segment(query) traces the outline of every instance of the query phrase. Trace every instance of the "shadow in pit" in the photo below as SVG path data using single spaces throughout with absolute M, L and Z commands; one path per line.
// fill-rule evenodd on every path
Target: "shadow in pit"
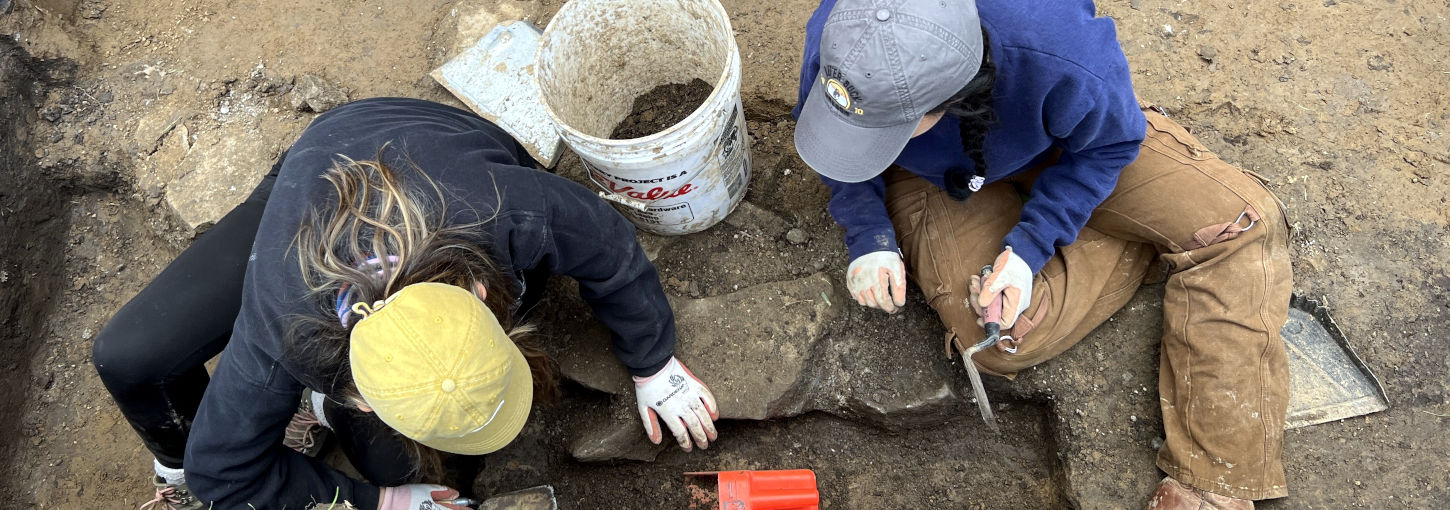
M 487 466 L 473 484 L 479 495 L 506 492 L 543 484 L 554 485 L 560 508 L 612 507 L 617 508 L 694 508 L 683 473 L 692 471 L 814 469 L 823 508 L 1068 508 L 1060 487 L 1061 477 L 1052 445 L 1040 438 L 1049 437 L 1052 418 L 1043 406 L 1008 406 L 1002 418 L 1023 428 L 1012 437 L 991 436 L 979 424 L 979 416 L 957 416 L 937 425 L 892 432 L 816 411 L 784 420 L 719 422 L 720 439 L 707 450 L 686 453 L 673 446 L 662 452 L 654 462 L 581 463 L 568 456 L 566 432 L 571 419 L 591 413 L 609 413 L 607 397 L 568 382 L 565 399 L 557 405 L 536 408 L 528 426 L 511 446 L 487 457 Z
M 54 233 L 67 231 L 66 188 L 39 169 L 32 156 L 33 139 L 30 127 L 38 117 L 34 101 L 43 91 L 36 89 L 51 85 L 44 69 L 45 63 L 32 58 L 9 38 L 0 38 L 0 132 L 8 135 L 0 138 L 0 233 L 0 303 L 0 406 L 13 410 L 23 407 L 19 401 L 32 392 L 29 387 L 31 359 L 46 332 L 44 319 L 51 313 L 62 287 L 63 265 L 54 262 L 63 259 L 62 250 L 64 239 Z M 0 412 L 0 434 L 18 443 L 27 437 L 18 430 L 21 412 Z M 16 453 L 16 444 L 0 447 L 0 465 L 10 465 Z

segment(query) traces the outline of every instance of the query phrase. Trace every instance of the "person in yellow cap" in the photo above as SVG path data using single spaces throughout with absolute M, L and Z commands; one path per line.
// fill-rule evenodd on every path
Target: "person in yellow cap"
M 424 101 L 383 97 L 351 103 L 318 116 L 247 200 L 196 241 L 110 321 L 96 340 L 93 359 L 101 378 L 156 460 L 155 498 L 145 507 L 159 509 L 303 508 L 316 501 L 346 501 L 363 510 L 463 509 L 459 492 L 440 484 L 444 455 L 478 456 L 504 448 L 521 432 L 535 397 L 557 393 L 552 366 L 529 337 L 525 319 L 552 274 L 571 276 L 598 319 L 613 331 L 613 351 L 634 376 L 641 417 L 650 440 L 660 443 L 666 427 L 685 451 L 716 441 L 717 404 L 709 389 L 674 356 L 674 319 L 655 270 L 635 240 L 634 226 L 583 186 L 533 167 L 525 150 L 497 126 L 463 110 Z M 308 450 L 307 425 L 331 429 L 341 449 L 366 480 L 355 480 L 288 447 Z M 203 364 L 225 349 L 210 381 Z M 301 400 L 309 401 L 312 414 L 294 415 Z

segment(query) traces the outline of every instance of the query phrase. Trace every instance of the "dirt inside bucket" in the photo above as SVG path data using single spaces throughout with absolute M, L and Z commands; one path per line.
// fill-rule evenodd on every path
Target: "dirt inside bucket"
M 646 93 L 635 98 L 630 114 L 613 129 L 610 139 L 630 139 L 643 137 L 666 129 L 682 121 L 705 101 L 713 89 L 711 85 L 703 80 L 696 78 L 688 83 L 659 85 Z

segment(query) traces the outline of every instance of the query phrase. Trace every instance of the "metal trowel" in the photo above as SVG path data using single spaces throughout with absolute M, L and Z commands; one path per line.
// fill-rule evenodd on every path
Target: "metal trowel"
M 1315 301 L 1296 294 L 1291 297 L 1288 318 L 1280 332 L 1286 347 L 1291 381 L 1285 428 L 1291 429 L 1378 412 L 1388 408 L 1388 398 L 1379 380 L 1351 347 L 1326 308 Z M 995 301 L 986 308 L 988 316 L 984 320 L 987 337 L 976 344 L 961 351 L 982 418 L 991 431 L 998 432 L 997 424 L 972 355 L 1000 343 L 1001 301 Z M 983 270 L 984 275 L 990 272 L 989 267 Z
M 1325 307 L 1315 301 L 1299 295 L 1291 297 L 1288 319 L 1280 331 L 1287 350 L 1291 381 L 1288 411 L 1285 428 L 1290 429 L 1378 412 L 1388 408 L 1388 399 L 1380 382 L 1350 346 Z
M 454 501 L 455 504 L 463 504 L 481 510 L 557 510 L 557 504 L 553 486 L 543 485 L 517 491 L 495 495 L 481 502 L 467 501 Z
M 977 343 L 965 349 L 957 348 L 961 351 L 963 364 L 967 371 L 977 405 L 984 422 L 993 433 L 1000 433 L 1000 429 L 997 423 L 988 398 L 979 372 L 972 358 L 974 354 L 998 344 L 1001 339 L 1001 321 L 1003 300 L 1000 295 L 985 307 L 986 314 L 983 326 L 987 336 Z M 984 279 L 991 273 L 992 265 L 983 267 L 980 274 Z M 974 299 L 970 295 L 967 299 Z
M 521 144 L 541 166 L 552 168 L 563 153 L 563 143 L 543 104 L 535 77 L 536 51 L 539 45 L 541 30 L 527 21 L 507 21 L 499 24 L 472 46 L 432 72 L 431 76 L 479 115 L 502 128 Z

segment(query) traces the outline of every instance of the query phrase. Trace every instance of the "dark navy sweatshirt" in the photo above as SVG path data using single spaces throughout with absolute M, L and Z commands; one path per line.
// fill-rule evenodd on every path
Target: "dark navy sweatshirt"
M 445 190 L 449 224 L 469 224 L 485 220 L 476 237 L 512 282 L 520 287 L 537 272 L 572 276 L 600 321 L 614 331 L 613 348 L 620 360 L 636 375 L 654 374 L 669 360 L 675 345 L 674 319 L 655 270 L 637 243 L 634 226 L 580 184 L 533 168 L 526 152 L 505 132 L 473 114 L 444 105 L 411 99 L 381 98 L 350 103 L 319 116 L 288 151 L 263 214 L 246 272 L 241 308 L 232 337 L 220 359 L 190 433 L 185 460 L 188 482 L 195 493 L 218 510 L 303 508 L 312 503 L 348 500 L 361 509 L 377 508 L 379 489 L 284 447 L 280 442 L 305 386 L 325 392 L 330 386 L 284 355 L 284 339 L 291 317 L 318 313 L 317 301 L 308 299 L 292 240 L 310 208 L 337 200 L 334 190 L 321 176 L 342 154 L 357 160 L 374 159 L 383 143 L 392 144 L 384 159 L 405 183 L 422 184 L 415 169 L 422 169 Z
M 1062 149 L 1061 158 L 1036 178 L 1018 223 L 1003 240 L 980 240 L 1010 245 L 1036 273 L 1057 248 L 1073 242 L 1095 208 L 1112 192 L 1121 169 L 1136 158 L 1147 124 L 1137 105 L 1126 60 L 1110 18 L 1095 18 L 1091 1 L 977 0 L 980 18 L 990 40 L 988 49 L 995 64 L 994 106 L 999 122 L 987 131 L 983 147 L 986 182 L 996 181 L 1034 167 L 1055 149 Z M 859 183 L 844 183 L 821 176 L 832 192 L 829 208 L 836 221 L 843 226 L 851 259 L 876 251 L 897 251 L 895 235 L 884 205 L 884 182 L 881 176 Z M 949 114 L 932 129 L 910 141 L 894 163 L 940 187 L 948 169 L 963 168 L 969 176 L 978 173 L 973 162 L 962 149 L 957 119 Z M 803 103 L 819 71 L 821 31 L 836 0 L 824 0 L 808 22 L 798 101 Z M 800 102 L 793 113 L 799 118 Z

